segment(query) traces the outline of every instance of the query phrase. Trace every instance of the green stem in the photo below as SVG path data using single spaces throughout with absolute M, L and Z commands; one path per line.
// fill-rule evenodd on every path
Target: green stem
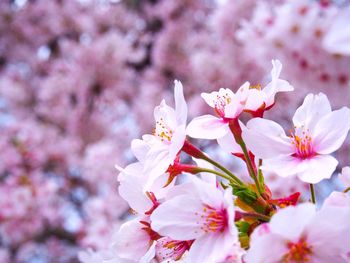
M 229 175 L 231 179 L 230 181 L 234 180 L 237 184 L 242 185 L 244 185 L 244 183 L 236 176 L 226 168 L 221 165 L 207 156 L 208 155 L 204 155 L 200 157 L 200 158 L 210 163 L 218 168 L 224 172 L 228 175 Z
M 313 204 L 316 204 L 316 200 L 314 186 L 313 184 L 310 184 L 310 190 L 311 196 L 311 200 Z
M 262 193 L 261 187 L 256 174 L 255 173 L 252 162 L 248 153 L 248 151 L 245 144 L 243 140 L 238 140 L 237 143 L 241 146 L 246 162 L 248 167 L 249 173 L 253 179 L 258 191 L 259 195 L 263 194 Z
M 350 191 L 350 187 L 346 188 L 343 192 L 346 193 Z
M 244 217 L 255 218 L 263 221 L 268 222 L 270 221 L 270 217 L 268 217 L 268 216 L 257 213 L 251 212 L 240 212 L 241 216 Z
M 230 181 L 231 183 L 238 184 L 232 180 L 234 179 L 226 175 L 215 170 L 199 167 L 196 168 L 197 173 L 201 172 L 205 172 L 214 174 L 219 176 Z

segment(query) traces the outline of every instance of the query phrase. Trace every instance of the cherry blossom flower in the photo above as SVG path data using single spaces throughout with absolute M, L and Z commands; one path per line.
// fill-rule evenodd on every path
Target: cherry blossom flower
M 169 165 L 173 164 L 176 156 L 183 146 L 185 141 L 186 135 L 185 131 L 187 118 L 187 106 L 184 98 L 182 85 L 180 81 L 175 81 L 175 88 L 174 92 L 175 96 L 175 110 L 167 105 L 163 99 L 160 105 L 155 108 L 154 113 L 156 124 L 153 135 L 148 135 L 146 143 L 150 144 L 150 148 L 147 154 L 145 162 L 145 169 L 151 176 L 150 181 L 154 180 L 168 169 Z
M 259 111 L 263 111 L 269 109 L 274 105 L 275 101 L 275 96 L 277 92 L 282 92 L 293 91 L 294 89 L 287 81 L 279 78 L 282 68 L 282 63 L 278 60 L 272 60 L 273 67 L 271 71 L 271 80 L 262 90 L 260 85 L 254 86 L 245 86 L 242 88 L 246 88 L 248 93 L 246 102 L 245 103 L 244 110 L 250 112 L 254 114 L 259 114 Z
M 309 183 L 317 183 L 323 179 L 330 178 L 338 163 L 336 159 L 330 155 L 341 146 L 345 139 L 350 128 L 350 110 L 346 107 L 333 111 L 326 96 L 322 93 L 315 95 L 311 94 L 307 95 L 303 103 L 296 111 L 293 118 L 294 132 L 288 137 L 281 126 L 273 121 L 260 118 L 254 118 L 247 123 L 247 129 L 243 130 L 243 137 L 249 149 L 258 157 L 264 159 L 263 170 L 269 170 L 283 177 L 291 176 L 295 174 L 303 181 Z
M 215 112 L 218 117 L 211 115 L 205 115 L 198 117 L 194 118 L 188 125 L 186 131 L 189 136 L 194 138 L 211 139 L 217 139 L 222 137 L 229 132 L 229 120 L 237 119 L 244 109 L 245 102 L 247 98 L 247 92 L 249 85 L 248 81 L 241 86 L 237 93 L 233 93 L 230 89 L 226 89 L 222 88 L 217 92 L 207 93 L 202 93 L 201 96 L 209 106 L 213 108 Z
M 186 259 L 190 262 L 220 262 L 230 255 L 231 250 L 234 244 L 238 242 L 237 230 L 234 225 L 234 211 L 232 193 L 230 188 L 223 192 L 214 186 L 194 177 L 193 180 L 193 190 L 170 199 L 166 201 L 157 207 L 151 216 L 151 227 L 160 234 L 167 236 L 175 240 L 195 240 L 188 252 Z
M 344 210 L 337 207 L 327 207 L 317 212 L 313 204 L 306 203 L 293 207 L 289 207 L 281 210 L 276 213 L 268 224 L 263 225 L 255 230 L 251 238 L 251 245 L 245 260 L 249 263 L 256 263 L 301 262 L 316 262 L 320 263 L 333 262 L 341 263 L 346 262 L 345 255 L 349 248 L 350 237 L 343 234 L 348 232 L 350 228 L 347 222 L 350 211 Z

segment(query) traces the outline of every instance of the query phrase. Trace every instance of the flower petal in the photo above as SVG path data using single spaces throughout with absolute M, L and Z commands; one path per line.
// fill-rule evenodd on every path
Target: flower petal
M 290 206 L 286 208 L 280 210 L 271 218 L 270 225 L 270 231 L 275 234 L 277 234 L 288 240 L 293 241 L 298 241 L 302 234 L 306 229 L 309 223 L 315 217 L 316 209 L 314 205 L 310 203 L 305 203 L 297 206 Z
M 132 220 L 125 223 L 120 227 L 115 244 L 113 246 L 115 250 L 117 255 L 122 258 L 133 260 L 138 262 L 140 258 L 144 256 L 148 250 L 150 246 L 150 238 L 147 232 L 142 229 L 144 226 L 139 222 L 140 218 L 136 218 Z
M 134 163 L 127 166 L 124 171 L 120 173 L 118 179 L 120 183 L 118 190 L 119 190 L 119 195 L 125 200 L 126 200 L 131 208 L 141 214 L 142 214 L 148 210 L 152 207 L 152 203 L 146 196 L 143 191 L 143 188 L 147 178 L 142 172 L 143 166 L 139 163 Z
M 250 248 L 247 253 L 247 254 L 244 258 L 246 263 L 280 263 L 283 257 L 288 251 L 286 244 L 286 240 L 280 236 L 275 234 L 268 234 L 257 238 L 259 239 L 252 240 Z
M 321 118 L 331 112 L 331 108 L 330 104 L 326 95 L 322 93 L 316 95 L 312 94 L 308 94 L 305 98 L 303 103 L 296 111 L 293 117 L 293 124 L 297 127 L 305 126 L 305 128 L 310 130 L 312 135 L 314 130 L 315 126 Z
M 315 128 L 315 132 L 313 134 L 313 141 L 315 145 L 315 152 L 322 154 L 329 154 L 333 152 L 339 148 L 343 143 L 347 135 L 350 128 L 350 108 L 344 107 L 340 109 L 332 112 L 323 117 L 317 124 Z
M 323 47 L 329 52 L 337 54 L 350 55 L 350 30 L 349 26 L 350 18 L 350 8 L 346 8 L 338 14 L 329 30 L 326 34 L 323 40 Z
M 217 139 L 217 141 L 220 147 L 225 151 L 229 153 L 242 153 L 242 151 L 241 147 L 237 144 L 233 135 L 232 132 L 227 132 L 227 134 L 222 137 Z
M 177 80 L 175 80 L 175 88 L 174 92 L 175 100 L 175 107 L 177 123 L 179 125 L 186 124 L 187 118 L 187 105 L 184 96 L 183 91 L 183 87 L 181 82 Z
M 228 129 L 228 124 L 226 123 L 221 119 L 215 117 L 211 115 L 204 115 L 199 117 L 195 118 L 189 123 L 187 127 L 186 132 L 189 136 L 194 138 L 209 139 L 215 139 L 219 138 L 223 136 L 228 132 L 229 128 Z
M 272 121 L 260 118 L 254 118 L 247 123 L 247 129 L 243 129 L 243 138 L 248 147 L 254 154 L 263 159 L 275 157 L 281 155 L 285 155 L 292 154 L 293 150 L 290 138 L 287 137 L 282 127 L 278 124 Z
M 175 160 L 176 156 L 182 148 L 184 144 L 186 137 L 186 129 L 185 125 L 179 125 L 175 130 L 171 140 L 171 144 L 169 148 L 169 159 Z
M 282 177 L 286 177 L 294 175 L 305 170 L 305 163 L 301 160 L 292 156 L 281 156 L 271 159 L 265 159 L 262 166 L 261 167 L 262 170 L 272 172 Z
M 198 219 L 197 211 L 201 211 L 203 206 L 201 200 L 191 195 L 182 195 L 173 198 L 163 203 L 157 207 L 151 216 L 151 228 L 163 236 L 167 236 L 175 240 L 190 240 L 195 239 L 203 235 L 203 230 L 201 230 L 201 225 L 197 223 Z
M 332 175 L 335 170 L 338 163 L 338 161 L 333 157 L 329 155 L 318 155 L 309 159 L 303 160 L 305 166 L 305 170 L 300 172 L 297 174 L 300 179 L 301 180 L 307 183 L 310 183 L 315 184 L 319 182 L 324 179 L 329 179 Z
M 237 241 L 237 237 L 232 235 L 228 233 L 224 233 L 220 235 L 212 234 L 208 234 L 197 239 L 195 241 L 192 245 L 187 255 L 188 262 L 194 263 L 213 262 L 222 262 L 226 257 L 230 255 L 231 249 Z

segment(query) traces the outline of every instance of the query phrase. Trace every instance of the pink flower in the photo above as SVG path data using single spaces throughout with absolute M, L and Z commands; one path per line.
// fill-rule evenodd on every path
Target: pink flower
M 274 215 L 269 223 L 257 228 L 252 235 L 250 248 L 245 259 L 247 263 L 262 263 L 297 262 L 326 263 L 331 262 L 342 263 L 349 262 L 344 258 L 349 249 L 350 236 L 345 233 L 349 233 L 350 227 L 347 222 L 350 215 L 349 210 L 340 209 L 339 207 L 327 207 L 317 212 L 314 205 L 307 203 L 293 207 L 291 206 L 279 211 Z
M 201 96 L 209 106 L 213 108 L 215 112 L 218 117 L 211 115 L 205 115 L 195 118 L 189 123 L 186 131 L 189 136 L 194 138 L 211 139 L 217 139 L 222 137 L 226 135 L 229 131 L 229 121 L 237 118 L 243 111 L 249 86 L 247 81 L 237 92 L 238 93 L 233 93 L 230 89 L 226 89 L 222 88 L 217 92 L 207 93 L 202 93 Z
M 282 69 L 282 63 L 278 60 L 272 60 L 273 67 L 271 71 L 271 80 L 262 90 L 259 84 L 257 87 L 247 86 L 241 87 L 247 89 L 248 96 L 244 108 L 244 110 L 249 112 L 256 113 L 260 110 L 261 111 L 271 108 L 275 102 L 275 96 L 277 92 L 283 92 L 292 91 L 295 89 L 285 80 L 279 79 L 280 74 Z
M 273 121 L 260 118 L 254 118 L 247 123 L 247 129 L 243 130 L 243 137 L 249 149 L 258 157 L 264 159 L 262 169 L 271 171 L 283 177 L 291 176 L 296 174 L 302 181 L 309 183 L 317 183 L 323 179 L 330 178 L 338 163 L 336 159 L 330 155 L 341 146 L 345 139 L 350 128 L 350 110 L 346 106 L 333 112 L 326 96 L 321 93 L 317 95 L 311 94 L 307 95 L 303 103 L 296 111 L 293 118 L 294 132 L 288 137 L 281 126 Z
M 213 184 L 209 184 L 193 176 L 193 185 L 192 190 L 176 196 L 166 201 L 157 207 L 151 216 L 151 227 L 157 232 L 162 235 L 167 236 L 175 240 L 194 240 L 194 241 L 187 255 L 188 262 L 196 263 L 209 262 L 219 262 L 231 255 L 231 249 L 238 241 L 238 234 L 234 224 L 234 211 L 232 193 L 230 188 L 223 192 L 217 188 Z
M 182 85 L 180 81 L 175 81 L 175 109 L 168 106 L 163 99 L 160 105 L 155 108 L 154 113 L 156 124 L 153 135 L 147 135 L 147 140 L 143 139 L 150 146 L 145 158 L 145 170 L 151 175 L 150 180 L 151 182 L 166 171 L 169 165 L 173 164 L 176 156 L 183 146 L 185 141 L 186 135 L 185 131 L 187 118 L 187 105 L 184 98 Z

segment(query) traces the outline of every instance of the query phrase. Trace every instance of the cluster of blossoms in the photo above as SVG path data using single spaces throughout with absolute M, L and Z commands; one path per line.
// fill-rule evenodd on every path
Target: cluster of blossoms
M 264 173 L 264 180 L 276 200 L 307 188 L 308 184 L 298 178 L 308 178 L 305 163 L 298 163 L 298 175 L 283 174 L 278 167 L 283 160 L 293 165 L 295 155 L 281 148 L 283 153 L 277 161 L 254 147 L 243 128 L 232 121 L 243 112 L 242 121 L 248 113 L 257 117 L 273 106 L 272 82 L 278 80 L 279 62 L 275 62 L 270 84 L 250 89 L 247 83 L 235 94 L 226 90 L 218 91 L 219 100 L 214 102 L 208 93 L 203 101 L 197 94 L 202 91 L 209 91 L 224 87 L 234 90 L 247 79 L 254 83 L 264 81 L 267 65 L 272 58 L 278 58 L 284 65 L 282 76 L 299 88 L 293 96 L 279 95 L 281 102 L 265 115 L 290 129 L 289 116 L 307 93 L 323 91 L 337 108 L 349 100 L 349 32 L 349 11 L 344 0 L 325 1 L 303 0 L 237 0 L 233 1 L 217 0 L 51 0 L 13 0 L 0 2 L 0 149 L 2 153 L 0 164 L 0 262 L 39 262 L 62 263 L 76 261 L 76 252 L 82 248 L 105 249 L 113 237 L 111 227 L 118 229 L 125 219 L 130 200 L 124 201 L 115 191 L 117 180 L 114 167 L 115 162 L 122 166 L 135 159 L 128 149 L 130 140 L 153 127 L 148 114 L 161 97 L 170 98 L 173 78 L 181 79 L 184 83 L 186 98 L 190 105 L 188 117 L 197 116 L 208 110 L 207 103 L 215 109 L 216 116 L 201 117 L 188 126 L 183 117 L 167 125 L 167 118 L 163 117 L 165 105 L 160 106 L 154 136 L 145 136 L 143 142 L 155 146 L 146 159 L 134 152 L 139 161 L 139 170 L 145 170 L 143 192 L 153 192 L 158 203 L 166 199 L 167 193 L 160 194 L 152 187 L 160 179 L 160 191 L 173 187 L 171 179 L 175 178 L 185 166 L 177 167 L 180 163 L 179 151 L 183 149 L 184 134 L 197 138 L 216 139 L 223 149 L 241 158 L 245 155 L 230 129 L 242 129 L 242 138 L 250 151 L 265 162 L 249 168 L 251 172 L 259 166 Z M 198 141 L 198 146 L 239 176 L 240 180 L 248 184 L 244 161 L 221 153 L 213 141 Z M 330 171 L 335 162 L 326 150 L 313 148 L 310 143 L 317 134 L 307 131 L 307 136 L 301 136 L 298 128 L 291 134 L 294 139 L 280 139 L 299 144 L 297 154 L 304 156 L 315 152 Z M 350 162 L 349 155 L 345 153 L 350 142 L 346 142 L 335 155 L 342 165 Z M 179 144 L 168 152 L 158 141 L 160 137 L 164 142 L 176 140 Z M 226 110 L 224 106 L 232 101 L 244 101 L 244 106 Z M 259 136 L 253 124 L 245 124 L 255 137 Z M 279 83 L 278 90 L 290 91 L 290 85 Z M 325 177 L 331 175 L 322 166 L 320 174 Z M 169 169 L 167 178 L 161 174 L 169 168 L 169 163 L 176 166 Z M 205 162 L 197 165 L 213 171 Z M 129 204 L 140 215 L 145 208 L 136 208 Z M 189 166 L 189 159 L 184 154 L 183 159 Z M 256 100 L 251 93 L 260 93 Z M 123 173 L 118 180 L 125 182 Z M 132 142 L 137 147 L 142 142 Z M 188 242 L 183 247 L 193 247 Z
M 194 263 L 245 262 L 249 263 L 278 262 L 332 262 L 350 262 L 350 238 L 347 234 L 350 230 L 350 198 L 346 193 L 350 188 L 349 167 L 344 168 L 341 177 L 345 184 L 344 192 L 334 192 L 326 199 L 321 207 L 317 207 L 314 189 L 315 184 L 332 176 L 338 162 L 331 154 L 341 147 L 350 129 L 350 109 L 346 107 L 333 111 L 325 94 L 308 94 L 293 116 L 292 129 L 288 137 L 280 125 L 263 117 L 264 113 L 274 107 L 276 93 L 294 91 L 288 81 L 279 78 L 283 65 L 277 60 L 272 60 L 271 81 L 263 87 L 246 82 L 235 92 L 227 89 L 201 94 L 205 102 L 212 108 L 215 115 L 205 115 L 195 118 L 187 124 L 187 105 L 184 98 L 182 84 L 175 80 L 175 108 L 168 106 L 164 100 L 154 110 L 155 127 L 153 133 L 132 141 L 131 148 L 137 161 L 123 168 L 116 166 L 119 171 L 119 193 L 128 203 L 135 217 L 122 225 L 108 251 L 94 254 L 94 262 L 185 262 Z M 201 139 L 216 139 L 223 150 L 244 162 L 246 166 L 245 173 L 235 174 L 213 159 L 190 142 L 189 137 Z M 264 181 L 264 174 L 273 172 L 282 177 L 297 176 L 299 180 L 310 185 L 310 199 L 302 199 L 300 191 L 277 199 Z M 81 253 L 81 262 L 92 262 L 88 253 Z

